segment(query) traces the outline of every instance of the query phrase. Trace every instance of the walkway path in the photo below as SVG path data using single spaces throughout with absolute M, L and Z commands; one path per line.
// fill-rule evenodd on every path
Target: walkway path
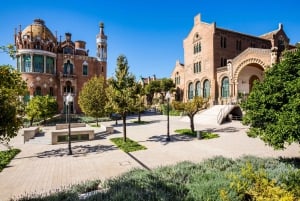
M 11 145 L 22 150 L 0 174 L 0 200 L 5 201 L 12 197 L 17 197 L 26 193 L 30 194 L 36 192 L 47 192 L 66 186 L 91 179 L 105 179 L 119 175 L 133 168 L 142 168 L 149 169 L 164 165 L 168 165 L 187 160 L 198 162 L 211 157 L 221 155 L 227 157 L 236 158 L 245 155 L 253 155 L 263 157 L 298 157 L 300 152 L 299 146 L 295 145 L 289 146 L 285 151 L 274 151 L 272 148 L 265 146 L 263 142 L 258 139 L 249 138 L 244 132 L 248 129 L 239 122 L 233 122 L 221 125 L 207 125 L 196 124 L 196 129 L 206 130 L 208 129 L 220 134 L 219 138 L 208 140 L 199 140 L 192 138 L 175 135 L 174 130 L 180 128 L 189 128 L 189 122 L 181 121 L 181 117 L 170 117 L 170 126 L 171 142 L 165 142 L 167 127 L 166 116 L 158 115 L 141 117 L 143 121 L 150 121 L 150 124 L 139 125 L 132 123 L 132 118 L 128 118 L 127 132 L 127 136 L 132 139 L 147 147 L 148 149 L 127 154 L 115 147 L 109 140 L 109 138 L 122 136 L 122 124 L 115 127 L 117 133 L 110 135 L 102 134 L 100 129 L 95 129 L 98 134 L 97 140 L 82 142 L 72 143 L 72 147 L 74 155 L 68 156 L 67 144 L 52 145 L 48 145 L 44 143 L 36 144 L 29 143 L 23 144 L 23 136 L 19 135 L 11 141 Z M 53 128 L 48 127 L 43 129 L 48 132 Z M 104 123 L 114 125 L 114 121 Z

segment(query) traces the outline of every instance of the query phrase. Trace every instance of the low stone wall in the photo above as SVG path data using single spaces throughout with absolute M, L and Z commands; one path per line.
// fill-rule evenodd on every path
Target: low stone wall
M 34 138 L 35 136 L 39 131 L 39 127 L 28 127 L 30 128 L 25 128 L 23 129 L 24 133 L 23 132 L 24 138 L 24 143 L 30 139 Z
M 56 124 L 56 130 L 67 129 L 68 129 L 69 124 L 67 123 L 65 124 Z M 70 126 L 71 128 L 86 127 L 86 124 L 84 123 L 71 123 Z
M 94 129 L 79 128 L 75 129 L 71 129 L 71 133 L 70 131 L 71 136 L 74 135 L 86 135 L 87 133 L 88 137 L 89 135 L 88 140 L 93 140 L 94 138 Z M 58 136 L 67 136 L 69 132 L 68 129 L 63 129 L 61 130 L 56 130 L 51 132 L 52 140 L 51 139 L 51 144 L 66 143 L 64 142 L 58 142 Z

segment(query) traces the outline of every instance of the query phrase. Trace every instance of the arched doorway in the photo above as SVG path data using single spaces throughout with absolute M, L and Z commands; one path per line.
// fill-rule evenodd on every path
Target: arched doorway
M 260 81 L 258 77 L 259 76 L 253 75 L 252 75 L 249 80 L 249 90 L 251 93 L 253 86 L 255 80 Z
M 264 68 L 260 65 L 256 63 L 250 63 L 242 68 L 238 74 L 237 87 L 238 94 L 237 94 L 239 98 L 243 98 L 247 97 L 251 90 L 253 86 L 253 82 L 256 80 L 263 80 Z

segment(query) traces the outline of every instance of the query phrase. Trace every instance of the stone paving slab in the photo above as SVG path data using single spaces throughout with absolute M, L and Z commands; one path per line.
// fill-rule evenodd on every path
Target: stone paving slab
M 151 122 L 147 124 L 139 125 L 131 123 L 135 117 L 129 117 L 127 121 L 127 137 L 138 142 L 147 147 L 147 150 L 125 153 L 117 148 L 109 139 L 113 137 L 122 137 L 122 124 L 115 125 L 115 121 L 105 122 L 105 126 L 111 125 L 115 127 L 115 133 L 109 135 L 104 133 L 102 129 L 94 128 L 98 135 L 96 140 L 90 141 L 72 143 L 73 155 L 69 157 L 67 144 L 52 145 L 23 143 L 23 139 L 21 133 L 11 141 L 11 145 L 22 150 L 0 174 L 0 200 L 5 201 L 12 197 L 16 197 L 26 193 L 43 192 L 53 191 L 61 187 L 92 179 L 99 179 L 103 180 L 117 176 L 134 168 L 142 168 L 149 169 L 161 166 L 175 164 L 182 161 L 188 161 L 199 162 L 206 158 L 210 158 L 214 156 L 223 156 L 232 158 L 236 158 L 245 155 L 253 155 L 263 157 L 299 157 L 300 151 L 299 145 L 293 144 L 283 151 L 275 151 L 258 139 L 249 138 L 245 133 L 247 127 L 242 125 L 236 121 L 221 125 L 195 124 L 196 130 L 211 130 L 221 136 L 218 138 L 207 140 L 200 140 L 193 138 L 183 136 L 175 135 L 174 130 L 181 128 L 189 128 L 189 123 L 181 121 L 181 117 L 170 117 L 170 126 L 171 142 L 166 142 L 167 125 L 166 116 L 160 115 L 155 115 L 151 116 L 143 116 L 141 120 Z M 43 129 L 46 133 L 51 131 L 51 127 L 46 127 Z

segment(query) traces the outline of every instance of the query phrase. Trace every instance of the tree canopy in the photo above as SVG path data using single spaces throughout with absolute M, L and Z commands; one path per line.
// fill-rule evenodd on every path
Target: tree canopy
M 152 104 L 153 98 L 155 93 L 160 93 L 161 95 L 161 100 L 164 100 L 165 93 L 168 91 L 172 91 L 170 90 L 174 89 L 175 85 L 172 79 L 168 78 L 164 78 L 160 80 L 156 80 L 150 81 L 151 82 L 147 84 L 145 88 L 145 92 L 147 95 L 147 101 L 151 104 Z
M 136 99 L 137 93 L 136 95 L 137 88 L 136 90 L 137 84 L 136 86 L 135 76 L 129 72 L 129 68 L 127 59 L 124 55 L 120 55 L 117 59 L 117 67 L 115 71 L 115 76 L 108 80 L 107 94 L 108 100 L 106 107 L 108 111 L 120 114 L 122 116 L 123 124 L 123 129 L 124 141 L 126 141 L 126 117 L 128 113 L 136 110 Z
M 285 145 L 294 142 L 300 142 L 300 61 L 300 53 L 299 48 L 294 52 L 285 52 L 281 61 L 268 69 L 265 73 L 265 77 L 263 81 L 255 84 L 248 98 L 241 106 L 246 113 L 243 119 L 244 124 L 250 125 L 248 135 L 254 137 L 259 137 L 266 143 L 276 149 L 281 149 L 285 148 Z
M 44 121 L 45 124 L 47 118 L 51 117 L 57 113 L 57 109 L 58 105 L 56 99 L 48 95 L 46 96 L 36 96 L 31 99 L 26 107 L 26 114 L 29 119 L 30 117 L 30 125 L 32 125 L 34 119 L 37 118 L 42 118 Z
M 97 77 L 97 76 L 92 77 L 89 81 L 85 83 L 82 89 L 79 94 L 79 98 L 78 102 L 82 110 L 85 114 L 90 116 L 96 118 L 97 122 L 97 127 L 98 125 L 98 118 L 103 117 L 107 114 L 106 113 L 105 106 L 107 102 L 106 91 L 106 85 L 104 77 L 102 76 Z
M 192 132 L 195 132 L 194 125 L 194 117 L 199 111 L 204 109 L 207 108 L 208 100 L 206 100 L 202 97 L 196 96 L 191 100 L 190 100 L 187 102 L 181 102 L 173 101 L 173 107 L 177 110 L 179 110 L 184 111 L 189 118 L 190 120 L 190 127 Z
M 20 97 L 24 96 L 27 88 L 26 83 L 22 79 L 20 73 L 15 70 L 9 65 L 1 65 L 0 68 L 0 141 L 8 141 L 12 138 L 16 136 L 19 129 L 22 125 L 23 105 L 22 101 Z

